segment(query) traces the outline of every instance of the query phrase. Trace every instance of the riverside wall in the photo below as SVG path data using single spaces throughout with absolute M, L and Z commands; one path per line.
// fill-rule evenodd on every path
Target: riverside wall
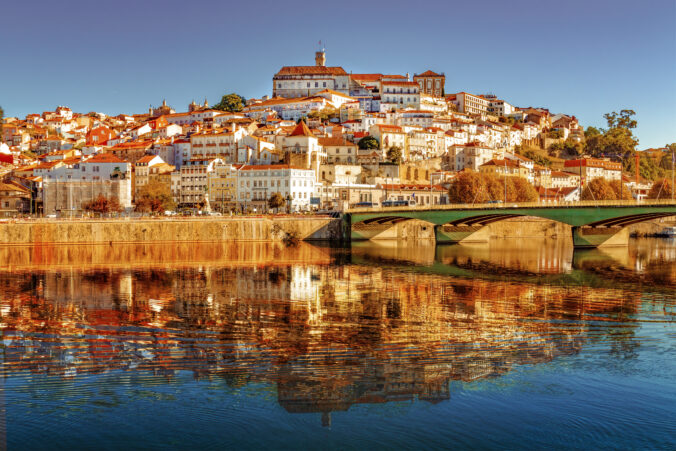
M 289 216 L 273 217 L 207 218 L 186 219 L 182 218 L 69 220 L 12 221 L 0 222 L 0 245 L 65 244 L 80 244 L 154 242 L 260 241 L 307 240 L 340 240 L 343 235 L 343 223 L 341 219 L 316 216 L 299 217 Z

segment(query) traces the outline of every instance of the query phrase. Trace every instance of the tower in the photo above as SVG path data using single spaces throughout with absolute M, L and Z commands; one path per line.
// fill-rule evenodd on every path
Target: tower
M 322 47 L 322 50 L 316 52 L 315 54 L 315 58 L 316 66 L 325 66 L 326 60 L 325 51 Z

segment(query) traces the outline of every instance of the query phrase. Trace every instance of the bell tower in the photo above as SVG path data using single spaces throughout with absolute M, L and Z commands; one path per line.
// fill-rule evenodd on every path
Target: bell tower
M 321 67 L 325 66 L 326 60 L 325 52 L 325 48 L 322 46 L 322 42 L 320 41 L 319 40 L 320 50 L 315 53 L 315 60 L 316 66 L 321 66 Z

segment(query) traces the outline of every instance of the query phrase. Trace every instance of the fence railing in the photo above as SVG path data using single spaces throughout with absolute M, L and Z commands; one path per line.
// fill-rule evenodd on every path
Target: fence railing
M 676 200 L 666 199 L 645 199 L 643 200 L 603 200 L 595 201 L 591 200 L 581 201 L 536 202 L 532 202 L 512 203 L 514 202 L 500 203 L 462 204 L 442 204 L 388 207 L 360 207 L 347 209 L 345 213 L 353 213 L 409 211 L 449 210 L 480 209 L 493 209 L 498 210 L 503 209 L 526 208 L 564 208 L 587 207 L 639 207 L 662 206 L 676 206 Z

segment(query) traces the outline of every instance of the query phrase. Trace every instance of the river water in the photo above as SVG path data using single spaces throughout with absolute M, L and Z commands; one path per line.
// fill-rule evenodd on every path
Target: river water
M 569 241 L 497 240 L 481 245 L 432 246 L 420 243 L 360 243 L 346 249 L 302 243 L 296 246 L 271 243 L 0 247 L 0 324 L 3 342 L 0 365 L 0 445 L 13 449 L 285 449 L 442 448 L 507 449 L 672 449 L 676 446 L 676 242 L 657 239 L 632 240 L 629 247 L 574 252 Z

